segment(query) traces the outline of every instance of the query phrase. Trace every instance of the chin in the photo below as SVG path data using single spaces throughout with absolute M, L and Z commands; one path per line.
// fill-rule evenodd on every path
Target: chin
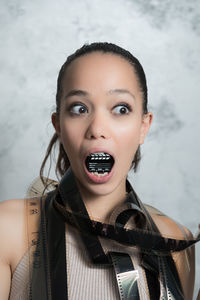
M 96 186 L 90 187 L 86 190 L 89 190 L 87 191 L 94 195 L 99 196 L 105 196 L 113 193 L 116 188 L 115 186 L 106 184 L 100 184 L 102 185 L 98 185 Z

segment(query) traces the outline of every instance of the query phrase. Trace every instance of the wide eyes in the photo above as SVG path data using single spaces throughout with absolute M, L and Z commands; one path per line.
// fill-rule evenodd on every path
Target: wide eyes
M 83 115 L 88 113 L 89 111 L 89 109 L 83 104 L 79 103 L 75 103 L 71 105 L 68 110 L 73 115 Z M 128 115 L 132 110 L 130 106 L 130 105 L 122 103 L 121 103 L 117 105 L 112 109 L 112 113 L 116 115 Z
M 116 106 L 113 108 L 114 115 L 115 114 L 120 115 L 124 115 L 129 114 L 129 113 L 131 110 L 130 106 L 126 104 L 120 104 Z
M 88 110 L 86 106 L 82 104 L 75 104 L 69 107 L 71 108 L 69 109 L 70 113 L 75 114 L 73 115 L 78 115 L 85 114 L 89 111 Z

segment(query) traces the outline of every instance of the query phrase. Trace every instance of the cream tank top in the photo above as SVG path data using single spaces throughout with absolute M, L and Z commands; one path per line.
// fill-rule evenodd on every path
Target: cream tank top
M 113 268 L 99 265 L 95 265 L 91 262 L 86 249 L 77 230 L 66 223 L 66 249 L 67 271 L 68 297 L 71 300 L 87 299 L 88 300 L 116 300 L 120 299 L 115 274 Z M 29 257 L 27 252 L 17 266 L 12 277 L 9 300 L 27 300 L 28 290 L 28 283 Z M 40 300 L 46 300 L 44 299 L 37 299 Z

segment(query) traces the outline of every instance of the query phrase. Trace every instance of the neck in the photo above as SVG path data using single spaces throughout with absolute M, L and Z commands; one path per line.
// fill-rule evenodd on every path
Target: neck
M 125 200 L 126 194 L 126 186 L 124 181 L 123 185 L 118 186 L 114 191 L 105 195 L 98 195 L 87 191 L 82 187 L 79 184 L 79 189 L 83 200 L 86 207 L 89 215 L 91 219 L 107 223 L 109 222 L 110 216 L 115 207 L 121 204 Z

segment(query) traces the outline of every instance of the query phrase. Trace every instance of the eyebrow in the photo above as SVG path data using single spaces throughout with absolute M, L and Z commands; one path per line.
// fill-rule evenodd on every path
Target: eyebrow
M 131 96 L 134 100 L 136 99 L 135 95 L 128 90 L 126 89 L 114 89 L 112 90 L 111 90 L 107 93 L 112 94 L 127 94 Z
M 76 96 L 89 97 L 90 95 L 89 93 L 83 90 L 78 90 L 74 89 L 76 90 L 71 90 L 65 97 L 65 99 L 70 98 L 68 97 Z M 136 99 L 133 93 L 132 94 L 129 90 L 125 89 L 111 89 L 113 90 L 109 90 L 107 94 L 127 94 L 131 96 L 134 100 Z
M 83 90 L 71 90 L 65 97 L 65 99 L 69 97 L 76 96 L 82 96 L 86 97 L 89 96 L 89 93 Z

